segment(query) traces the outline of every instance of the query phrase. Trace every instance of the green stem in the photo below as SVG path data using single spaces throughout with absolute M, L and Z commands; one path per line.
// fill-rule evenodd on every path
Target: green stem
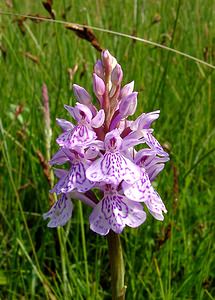
M 126 288 L 124 284 L 124 274 L 125 274 L 123 257 L 122 248 L 120 240 L 120 236 L 112 231 L 111 230 L 107 237 L 108 241 L 109 255 L 111 271 L 112 296 L 112 300 L 124 300 L 125 298 L 125 290 Z

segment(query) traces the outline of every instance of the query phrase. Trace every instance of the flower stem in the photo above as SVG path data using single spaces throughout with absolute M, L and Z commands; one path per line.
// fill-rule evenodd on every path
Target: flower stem
M 108 241 L 109 255 L 111 271 L 112 296 L 112 300 L 124 300 L 125 298 L 125 290 L 126 288 L 124 284 L 124 272 L 125 274 L 123 256 L 121 243 L 120 240 L 120 236 L 112 231 L 111 230 L 107 237 Z

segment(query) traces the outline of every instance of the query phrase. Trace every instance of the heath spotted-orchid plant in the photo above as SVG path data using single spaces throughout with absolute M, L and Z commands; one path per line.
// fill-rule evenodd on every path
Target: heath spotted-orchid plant
M 95 232 L 101 235 L 107 235 L 111 230 L 120 235 L 126 225 L 134 228 L 140 226 L 146 219 L 145 207 L 158 220 L 164 220 L 163 213 L 167 212 L 165 205 L 151 183 L 162 170 L 169 157 L 154 136 L 151 125 L 159 116 L 159 111 L 143 113 L 134 121 L 127 119 L 135 113 L 137 105 L 137 92 L 133 91 L 134 87 L 134 82 L 121 86 L 123 75 L 121 67 L 107 50 L 102 52 L 101 59 L 95 63 L 93 75 L 93 89 L 98 105 L 94 105 L 93 99 L 85 89 L 75 84 L 73 86 L 75 96 L 77 101 L 74 107 L 64 105 L 75 123 L 62 119 L 56 119 L 63 131 L 57 139 L 59 149 L 50 161 L 50 165 L 61 165 L 66 163 L 70 166 L 68 170 L 56 168 L 54 171 L 59 180 L 51 191 L 59 196 L 58 200 L 48 212 L 44 214 L 44 218 L 50 218 L 48 227 L 64 226 L 72 216 L 73 206 L 72 199 L 77 199 L 92 207 L 92 212 L 89 218 L 90 228 Z M 138 145 L 142 145 L 143 149 L 138 151 L 134 148 Z M 100 191 L 101 199 L 97 199 L 96 189 Z

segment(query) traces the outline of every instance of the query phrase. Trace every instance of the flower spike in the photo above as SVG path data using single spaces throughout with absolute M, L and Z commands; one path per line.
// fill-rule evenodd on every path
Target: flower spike
M 56 140 L 59 148 L 50 161 L 51 165 L 58 165 L 67 164 L 68 168 L 54 169 L 54 173 L 58 177 L 58 181 L 51 191 L 59 195 L 58 200 L 48 212 L 43 215 L 45 219 L 50 218 L 48 226 L 52 227 L 63 226 L 71 218 L 73 209 L 72 198 L 78 199 L 92 208 L 89 220 L 91 230 L 101 235 L 106 235 L 111 231 L 120 234 L 126 226 L 136 228 L 145 222 L 146 216 L 145 207 L 155 219 L 162 221 L 167 210 L 159 195 L 152 186 L 152 182 L 163 169 L 165 164 L 169 160 L 169 156 L 157 140 L 151 127 L 152 123 L 159 117 L 159 110 L 147 113 L 143 113 L 135 120 L 130 119 L 136 111 L 138 94 L 134 89 L 134 81 L 122 86 L 123 74 L 122 68 L 107 49 L 101 52 L 101 58 L 95 64 L 92 77 L 94 96 L 93 98 L 84 88 L 74 83 L 73 90 L 77 101 L 74 106 L 64 106 L 72 118 L 72 122 L 62 119 L 57 119 L 57 123 L 63 131 Z M 102 195 L 101 199 L 96 199 L 98 189 Z M 92 103 L 94 98 L 98 99 L 97 104 Z M 143 146 L 142 151 L 136 147 Z

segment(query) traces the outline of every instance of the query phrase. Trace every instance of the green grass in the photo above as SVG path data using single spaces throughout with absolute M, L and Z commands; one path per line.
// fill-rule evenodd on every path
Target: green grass
M 72 83 L 77 83 L 92 92 L 91 74 L 93 65 L 100 54 L 89 44 L 58 24 L 43 22 L 37 24 L 29 20 L 24 23 L 24 36 L 12 16 L 1 16 L 1 45 L 5 55 L 1 51 L 0 96 L 1 102 L 0 144 L 0 299 L 110 299 L 110 272 L 106 239 L 90 232 L 88 218 L 91 210 L 76 201 L 73 217 L 65 227 L 58 230 L 48 229 L 41 215 L 49 209 L 49 186 L 36 153 L 39 149 L 46 156 L 41 93 L 42 82 L 46 82 L 49 92 L 53 133 L 51 153 L 57 150 L 55 139 L 61 130 L 55 125 L 55 117 L 68 118 L 62 104 L 72 104 L 75 100 L 70 87 Z M 215 299 L 214 218 L 215 131 L 214 112 L 214 70 L 178 55 L 129 39 L 101 32 L 95 32 L 102 47 L 108 48 L 122 66 L 124 73 L 124 84 L 135 79 L 135 90 L 139 91 L 138 113 L 161 109 L 161 115 L 154 128 L 157 138 L 169 149 L 171 160 L 156 181 L 157 188 L 168 209 L 164 222 L 157 221 L 148 215 L 147 222 L 136 230 L 126 228 L 121 236 L 126 266 L 127 299 L 166 299 Z M 212 0 L 168 1 L 131 1 L 74 1 L 53 1 L 57 19 L 62 19 L 62 14 L 66 11 L 66 20 L 132 34 L 169 46 L 214 64 L 215 60 L 214 36 L 215 6 Z M 0 6 L 3 11 L 48 15 L 40 1 L 14 1 L 14 8 L 8 8 L 3 2 Z M 70 83 L 67 69 L 72 68 L 76 63 L 79 67 Z M 39 65 L 24 55 L 26 51 L 39 58 Z M 21 112 L 17 118 L 16 113 L 20 107 Z

